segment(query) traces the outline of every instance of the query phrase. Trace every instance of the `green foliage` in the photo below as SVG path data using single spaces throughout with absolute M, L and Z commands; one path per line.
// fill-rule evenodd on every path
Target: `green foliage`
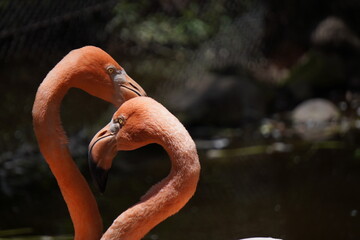
M 192 1 L 180 1 L 174 0 L 166 1 L 162 0 L 148 1 L 143 0 L 138 1 L 124 0 L 118 2 L 114 8 L 114 17 L 108 22 L 106 30 L 110 37 L 111 47 L 114 51 L 118 51 L 119 56 L 127 60 L 127 65 L 122 63 L 134 79 L 147 79 L 141 83 L 150 95 L 154 94 L 161 99 L 155 92 L 162 91 L 160 86 L 167 84 L 177 84 L 176 76 L 180 73 L 179 69 L 183 69 L 194 61 L 194 54 L 198 48 L 205 45 L 215 37 L 224 29 L 226 29 L 233 24 L 234 20 L 239 18 L 243 12 L 246 12 L 256 1 L 252 0 L 244 1 L 215 0 L 205 1 L 196 0 Z
M 119 2 L 115 9 L 115 16 L 108 26 L 108 31 L 114 33 L 118 34 L 121 40 L 126 41 L 134 42 L 142 47 L 146 47 L 150 44 L 159 44 L 169 46 L 195 46 L 207 39 L 217 32 L 221 26 L 229 22 L 230 9 L 225 8 L 225 1 L 211 1 L 206 4 L 201 4 L 198 2 L 192 2 L 185 5 L 187 6 L 172 6 L 172 10 L 162 6 L 161 1 L 156 2 L 159 6 L 154 6 L 154 2 L 148 1 L 139 1 L 135 2 L 127 0 Z

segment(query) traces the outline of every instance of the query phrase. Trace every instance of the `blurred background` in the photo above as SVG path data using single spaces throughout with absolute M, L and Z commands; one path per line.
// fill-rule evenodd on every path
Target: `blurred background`
M 87 45 L 95 45 L 105 50 L 154 98 L 165 106 L 183 122 L 196 142 L 202 167 L 202 173 L 197 192 L 184 209 L 152 230 L 144 239 L 236 239 L 255 236 L 269 236 L 287 239 L 360 239 L 360 93 L 360 2 L 356 0 L 286 0 L 208 0 L 100 1 L 90 0 L 54 1 L 42 0 L 0 0 L 0 239 L 41 239 L 37 236 L 52 236 L 59 239 L 71 239 L 73 228 L 67 209 L 54 178 L 39 151 L 32 127 L 31 110 L 37 88 L 48 72 L 71 50 Z M 118 214 L 137 202 L 150 186 L 166 176 L 170 165 L 166 154 L 158 145 L 151 145 L 135 151 L 119 153 L 109 177 L 107 191 L 103 196 L 94 190 L 106 229 Z M 77 89 L 72 89 L 65 98 L 62 107 L 62 121 L 70 140 L 69 146 L 75 161 L 92 186 L 87 165 L 87 147 L 93 135 L 108 122 L 116 108 Z

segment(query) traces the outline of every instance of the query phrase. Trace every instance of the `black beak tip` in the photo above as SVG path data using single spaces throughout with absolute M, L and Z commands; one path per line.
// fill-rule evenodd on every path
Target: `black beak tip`
M 93 179 L 98 190 L 102 193 L 104 193 L 106 188 L 107 181 L 108 175 L 109 170 L 106 170 L 102 168 L 97 166 L 97 164 L 92 160 L 91 153 L 89 156 L 89 162 L 90 172 Z

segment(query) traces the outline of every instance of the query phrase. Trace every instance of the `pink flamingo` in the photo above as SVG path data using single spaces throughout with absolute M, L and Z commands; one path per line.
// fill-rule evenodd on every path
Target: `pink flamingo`
M 141 199 L 139 203 L 125 211 L 118 217 L 104 234 L 101 239 L 106 240 L 113 240 L 117 239 L 130 240 L 139 240 L 155 226 L 170 216 L 178 212 L 189 200 L 193 195 L 196 189 L 200 173 L 200 165 L 195 144 L 187 131 L 181 123 L 164 107 L 153 99 L 146 97 L 138 97 L 127 101 L 116 111 L 110 123 L 97 133 L 89 145 L 90 168 L 101 190 L 105 187 L 107 172 L 111 167 L 113 158 L 119 150 L 131 150 L 136 149 L 151 143 L 156 143 L 162 146 L 166 151 L 170 158 L 172 166 L 169 175 L 161 181 L 153 186 Z
M 103 193 L 107 179 L 107 174 L 112 165 L 113 159 L 119 150 L 133 150 L 151 143 L 155 143 L 161 145 L 167 152 L 171 161 L 171 170 L 168 176 L 158 183 L 151 187 L 138 203 L 118 216 L 113 223 L 100 239 L 105 240 L 115 240 L 119 239 L 128 240 L 139 240 L 154 227 L 170 216 L 178 212 L 189 200 L 195 192 L 199 178 L 200 172 L 200 164 L 195 144 L 187 131 L 177 118 L 171 114 L 168 110 L 159 103 L 148 97 L 138 97 L 127 101 L 117 110 L 108 124 L 94 136 L 89 146 L 89 161 L 91 173 L 99 188 Z M 257 237 L 255 238 L 248 238 L 242 240 L 281 240 L 279 239 Z
M 116 106 L 120 106 L 125 101 L 134 97 L 146 95 L 145 91 L 133 80 L 126 74 L 124 70 L 114 59 L 101 49 L 92 46 L 88 46 L 70 52 L 50 71 L 40 86 L 37 92 L 32 112 L 34 128 L 40 149 L 57 181 L 71 216 L 74 226 L 76 240 L 99 240 L 102 234 L 102 220 L 94 197 L 87 183 L 72 159 L 67 146 L 67 140 L 66 135 L 61 125 L 60 114 L 60 105 L 63 98 L 69 89 L 73 87 L 82 89 L 92 95 L 112 103 Z

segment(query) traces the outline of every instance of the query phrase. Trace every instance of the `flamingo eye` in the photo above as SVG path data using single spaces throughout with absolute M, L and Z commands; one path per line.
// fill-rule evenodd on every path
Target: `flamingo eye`
M 115 67 L 111 66 L 110 65 L 107 69 L 107 71 L 109 74 L 113 74 L 115 71 L 116 70 Z
M 125 122 L 125 118 L 122 116 L 120 116 L 118 117 L 114 119 L 113 118 L 113 123 L 118 123 L 121 127 L 124 126 Z
M 109 129 L 112 134 L 116 134 L 124 125 L 125 123 L 125 119 L 122 115 L 118 117 L 113 119 L 110 123 L 110 127 Z

